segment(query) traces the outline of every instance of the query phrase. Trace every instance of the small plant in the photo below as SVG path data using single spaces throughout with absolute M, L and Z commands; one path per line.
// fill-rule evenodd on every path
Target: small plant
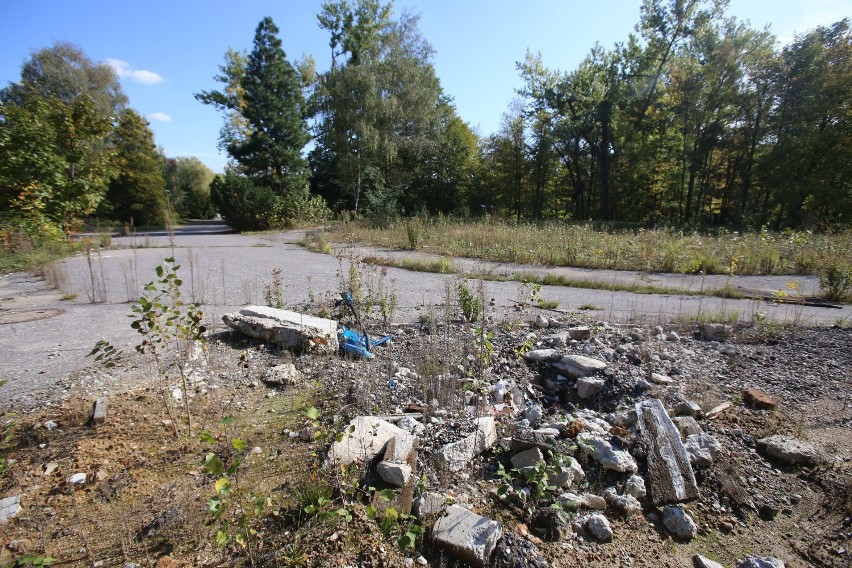
M 417 250 L 420 243 L 420 228 L 419 224 L 414 221 L 409 221 L 406 225 L 406 231 L 408 243 L 408 248 L 413 251 Z
M 848 301 L 852 295 L 852 265 L 847 265 L 840 263 L 833 263 L 826 266 L 820 277 L 820 284 L 827 299 L 842 302 Z
M 467 280 L 463 280 L 458 283 L 457 288 L 458 303 L 466 322 L 473 322 L 481 318 L 483 307 L 483 301 L 468 287 Z
M 17 559 L 15 565 L 20 567 L 33 566 L 52 566 L 56 561 L 56 559 L 48 556 L 31 556 L 27 555 Z
M 267 306 L 279 309 L 284 309 L 283 283 L 282 270 L 281 268 L 274 268 L 272 271 L 272 281 L 264 286 L 264 298 Z
M 8 460 L 7 455 L 12 446 L 13 433 L 12 433 L 14 422 L 10 419 L 4 421 L 0 427 L 0 480 L 8 474 Z M 8 380 L 4 379 L 0 381 L 0 388 L 7 384 Z

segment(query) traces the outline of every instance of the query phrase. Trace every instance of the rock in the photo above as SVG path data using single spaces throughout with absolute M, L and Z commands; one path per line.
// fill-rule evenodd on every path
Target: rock
M 603 379 L 591 377 L 582 377 L 577 379 L 577 392 L 579 397 L 583 399 L 591 398 L 598 395 L 605 389 L 606 381 Z
M 592 358 L 580 355 L 565 355 L 553 363 L 554 368 L 568 377 L 575 378 L 585 377 L 597 372 L 604 370 L 607 366 L 605 362 Z
M 585 341 L 591 339 L 592 335 L 592 330 L 587 326 L 576 326 L 568 329 L 568 334 L 571 339 L 579 341 Z
M 395 436 L 411 436 L 408 432 L 390 423 L 371 416 L 361 416 L 353 419 L 343 431 L 344 435 L 342 439 L 332 444 L 328 456 L 330 461 L 343 465 L 359 462 L 364 463 L 370 462 L 383 452 L 388 441 Z
M 538 447 L 534 447 L 515 454 L 511 459 L 511 463 L 512 467 L 516 468 L 533 467 L 544 461 L 544 457 L 541 451 Z
M 583 503 L 580 496 L 570 492 L 566 492 L 557 496 L 557 500 L 562 507 L 567 509 L 571 511 L 575 511 L 581 507 Z
M 724 566 L 697 553 L 693 558 L 693 562 L 694 568 L 724 568 Z
M 43 423 L 43 427 L 48 430 L 52 430 L 57 428 L 58 426 L 57 422 L 53 420 L 48 420 Z
M 672 421 L 683 439 L 690 435 L 703 433 L 702 429 L 693 416 L 678 416 L 676 417 L 671 417 Z
M 726 401 L 716 406 L 709 411 L 708 411 L 706 416 L 709 418 L 712 418 L 724 411 L 733 406 L 731 402 Z
M 278 386 L 285 386 L 301 384 L 304 379 L 303 374 L 297 369 L 293 363 L 285 363 L 267 369 L 263 374 L 262 379 L 266 384 Z
M 419 444 L 418 438 L 412 434 L 407 433 L 402 435 L 396 435 L 388 441 L 384 457 L 384 461 L 399 463 L 406 463 L 414 468 L 416 461 L 416 450 Z
M 604 497 L 593 494 L 588 493 L 580 494 L 581 505 L 586 508 L 596 510 L 605 510 L 607 507 L 607 503 Z
M 408 482 L 412 474 L 412 467 L 406 463 L 398 463 L 386 461 L 381 461 L 377 467 L 377 472 L 382 480 L 391 485 L 397 487 L 402 487 Z
M 432 537 L 434 544 L 453 553 L 466 562 L 476 567 L 483 568 L 488 565 L 491 555 L 502 535 L 502 530 L 497 522 L 474 513 L 458 505 L 452 505 L 447 508 L 447 514 L 437 520 L 432 531 Z
M 766 455 L 788 464 L 792 464 L 815 465 L 821 461 L 821 457 L 818 451 L 811 445 L 796 439 L 782 435 L 776 435 L 758 440 L 759 446 L 764 447 Z
M 675 414 L 679 416 L 700 417 L 702 414 L 702 410 L 700 406 L 696 403 L 692 401 L 680 401 L 675 408 Z
M 397 422 L 397 426 L 407 431 L 416 435 L 421 434 L 425 430 L 425 426 L 416 419 L 410 416 L 405 416 Z
M 74 473 L 65 480 L 70 484 L 75 485 L 81 485 L 86 483 L 87 477 L 86 473 Z
M 606 517 L 600 514 L 591 514 L 586 521 L 586 530 L 599 541 L 606 542 L 610 541 L 613 535 L 613 532 Z
M 629 477 L 625 483 L 624 493 L 632 496 L 638 499 L 644 498 L 647 493 L 644 478 L 638 475 L 634 474 Z
M 548 483 L 558 488 L 564 488 L 569 487 L 580 482 L 585 478 L 585 474 L 580 465 L 574 458 L 569 456 L 564 459 L 568 460 L 568 465 L 563 461 L 556 465 L 547 469 Z
M 21 510 L 20 501 L 20 494 L 2 499 L 0 499 L 0 524 L 4 523 L 9 519 L 15 516 Z
M 742 396 L 744 401 L 757 409 L 771 410 L 775 408 L 777 404 L 775 400 L 766 392 L 758 388 L 750 388 L 743 391 Z
M 634 459 L 627 451 L 619 450 L 614 450 L 609 442 L 594 434 L 586 432 L 582 432 L 577 435 L 577 441 L 585 454 L 589 455 L 604 467 L 604 468 L 620 472 L 627 472 L 634 473 L 637 469 L 637 465 Z
M 539 349 L 526 352 L 523 357 L 526 361 L 542 363 L 543 362 L 554 361 L 559 359 L 563 356 L 560 351 L 556 349 Z
M 541 329 L 547 328 L 550 324 L 550 322 L 547 318 L 540 314 L 535 317 L 534 323 L 534 327 Z
M 760 557 L 749 555 L 744 561 L 739 564 L 737 568 L 785 568 L 785 564 L 782 560 L 772 557 Z
M 667 505 L 663 511 L 663 524 L 668 532 L 677 538 L 684 540 L 691 540 L 697 533 L 697 526 L 691 517 L 679 506 Z
M 678 342 L 680 341 L 680 337 L 676 332 L 672 331 L 672 332 L 667 333 L 665 337 L 666 341 L 674 342 Z
M 684 445 L 691 464 L 698 467 L 708 467 L 712 466 L 713 461 L 718 455 L 721 450 L 721 445 L 715 438 L 710 435 L 705 433 L 688 435 Z
M 435 492 L 426 492 L 413 501 L 412 513 L 415 517 L 420 518 L 440 513 L 445 507 L 447 499 L 443 494 Z
M 95 424 L 100 424 L 104 422 L 107 414 L 107 399 L 103 397 L 96 399 L 94 404 L 93 411 L 92 422 Z
M 536 545 L 522 535 L 511 532 L 506 532 L 498 543 L 494 552 L 490 568 L 548 568 L 549 564 Z
M 526 411 L 524 416 L 526 420 L 528 420 L 531 425 L 537 425 L 541 419 L 543 414 L 541 406 L 535 403 L 529 403 Z
M 651 382 L 656 384 L 663 385 L 668 385 L 673 383 L 675 381 L 671 377 L 658 373 L 651 373 L 649 378 Z
M 477 419 L 477 431 L 461 440 L 446 445 L 436 452 L 436 459 L 439 465 L 445 467 L 451 471 L 459 471 L 465 468 L 476 457 L 496 443 L 497 439 L 496 423 L 494 417 L 488 416 Z
M 650 483 L 650 496 L 654 504 L 675 503 L 690 500 L 698 497 L 698 489 L 689 459 L 678 432 L 659 399 L 652 399 L 635 403 L 641 433 L 648 447 L 647 457 L 648 471 L 648 479 Z
M 613 488 L 609 488 L 604 493 L 604 498 L 608 506 L 627 517 L 634 516 L 641 513 L 642 509 L 641 504 L 634 496 L 628 494 L 618 495 Z
M 571 531 L 570 525 L 567 516 L 560 511 L 555 510 L 551 508 L 542 508 L 537 510 L 533 518 L 533 528 L 541 535 L 544 540 L 556 542 L 566 539 Z
M 329 319 L 319 318 L 305 314 L 263 306 L 248 306 L 238 311 L 222 315 L 224 323 L 240 333 L 294 350 L 305 350 L 311 347 L 334 352 L 338 350 L 337 322 Z
M 730 338 L 733 334 L 733 328 L 729 325 L 717 323 L 707 323 L 702 326 L 702 334 L 705 340 L 710 341 L 717 341 L 721 342 Z

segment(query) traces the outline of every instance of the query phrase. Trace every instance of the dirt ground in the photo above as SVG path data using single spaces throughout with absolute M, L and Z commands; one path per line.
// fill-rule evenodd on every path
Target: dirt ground
M 511 378 L 544 407 L 546 417 L 555 419 L 577 410 L 582 401 L 549 401 L 540 387 L 547 371 L 518 357 L 520 346 L 534 346 L 543 334 L 520 322 L 493 322 L 487 365 L 481 367 L 476 328 L 441 316 L 388 330 L 395 338 L 369 362 L 330 354 L 293 355 L 224 331 L 209 338 L 206 352 L 189 361 L 191 387 L 185 391 L 175 367 L 160 377 L 148 358 L 130 353 L 115 369 L 92 367 L 65 379 L 72 396 L 27 414 L 8 412 L 1 419 L 10 436 L 4 444 L 0 497 L 20 495 L 21 512 L 0 526 L 0 566 L 34 565 L 44 556 L 66 566 L 361 566 L 458 565 L 457 561 L 416 535 L 417 548 L 399 551 L 396 540 L 417 522 L 404 517 L 383 527 L 369 507 L 369 490 L 350 476 L 321 467 L 329 444 L 351 417 L 362 414 L 391 415 L 429 405 L 447 410 L 445 419 L 422 419 L 426 426 L 420 456 L 421 489 L 442 491 L 457 502 L 500 522 L 504 530 L 502 565 L 601 566 L 688 566 L 697 552 L 731 567 L 748 554 L 779 557 L 789 566 L 851 566 L 852 558 L 852 331 L 836 328 L 784 328 L 768 334 L 746 327 L 724 349 L 693 336 L 693 328 L 680 327 L 681 342 L 654 340 L 652 329 L 565 320 L 560 324 L 592 323 L 597 342 L 566 347 L 594 355 L 618 345 L 639 345 L 666 356 L 667 370 L 678 379 L 676 388 L 653 387 L 645 396 L 694 400 L 706 411 L 726 400 L 733 406 L 700 424 L 723 445 L 719 460 L 697 472 L 701 498 L 685 506 L 700 527 L 696 539 L 676 542 L 659 524 L 658 510 L 643 501 L 643 514 L 626 518 L 608 514 L 614 533 L 613 542 L 601 543 L 573 536 L 550 542 L 530 518 L 497 496 L 497 464 L 506 459 L 496 446 L 455 477 L 431 468 L 430 450 L 465 429 L 464 398 L 488 392 L 495 380 Z M 776 432 L 793 435 L 815 445 L 826 459 L 815 467 L 792 467 L 766 460 L 755 441 Z M 611 385 L 629 385 L 648 370 L 648 363 L 614 355 L 608 371 Z M 636 392 L 626 386 L 582 404 L 599 413 L 611 413 L 631 402 Z M 262 380 L 269 367 L 292 361 L 303 377 L 290 386 L 268 386 Z M 746 387 L 761 387 L 779 402 L 775 410 L 754 410 L 740 396 Z M 579 458 L 587 474 L 587 491 L 600 491 L 611 479 L 591 461 Z M 91 423 L 93 401 L 107 393 L 108 411 L 104 423 Z M 501 434 L 510 434 L 518 417 L 498 416 Z M 191 435 L 183 401 L 190 392 Z M 83 472 L 85 483 L 68 481 Z M 462 378 L 449 382 L 448 372 Z

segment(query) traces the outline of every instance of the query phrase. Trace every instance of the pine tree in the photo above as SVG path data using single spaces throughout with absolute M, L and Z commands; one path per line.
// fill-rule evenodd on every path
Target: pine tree
M 294 68 L 287 60 L 277 34 L 279 30 L 270 17 L 262 19 L 256 30 L 253 48 L 248 57 L 242 83 L 245 104 L 242 114 L 248 125 L 249 134 L 244 138 L 228 144 L 227 150 L 240 165 L 245 173 L 256 178 L 283 196 L 307 192 L 308 167 L 300 152 L 310 139 L 305 120 L 305 103 L 298 74 Z

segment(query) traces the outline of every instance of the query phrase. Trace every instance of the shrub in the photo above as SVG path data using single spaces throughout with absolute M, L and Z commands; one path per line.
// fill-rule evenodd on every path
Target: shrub
M 840 263 L 836 263 L 827 265 L 820 277 L 820 283 L 826 298 L 833 300 L 842 302 L 848 300 L 852 294 L 852 266 Z

